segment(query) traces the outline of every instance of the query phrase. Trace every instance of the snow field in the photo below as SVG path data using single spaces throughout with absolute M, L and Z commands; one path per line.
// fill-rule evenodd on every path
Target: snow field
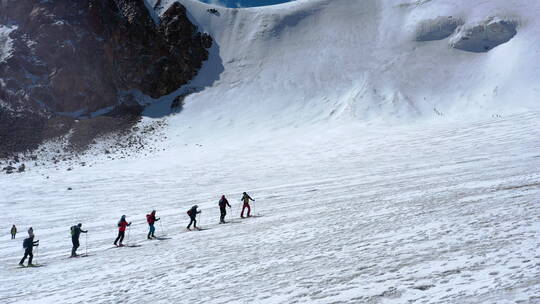
M 9 34 L 17 27 L 9 27 L 1 25 L 0 28 L 0 62 L 1 62 L 11 55 L 12 49 L 12 40 L 9 36 Z
M 47 172 L 49 180 L 37 171 L 0 180 L 4 195 L 0 204 L 4 212 L 0 217 L 6 231 L 14 221 L 21 232 L 31 225 L 41 242 L 38 261 L 47 267 L 21 270 L 15 267 L 22 254 L 22 232 L 14 242 L 6 235 L 0 239 L 1 264 L 0 293 L 2 303 L 117 303 L 155 303 L 184 302 L 215 303 L 439 303 L 538 303 L 540 298 L 538 241 L 540 176 L 537 171 L 540 161 L 538 135 L 538 112 L 472 123 L 436 124 L 381 130 L 350 126 L 345 130 L 302 129 L 303 137 L 262 137 L 240 145 L 219 146 L 190 144 L 146 159 L 119 160 L 65 172 Z M 79 221 L 89 232 L 89 258 L 67 259 L 70 250 L 69 227 Z M 147 229 L 144 215 L 155 208 L 170 239 L 159 241 L 145 241 Z M 133 224 L 129 243 L 141 244 L 136 248 L 111 248 L 117 231 L 116 223 L 123 213 Z M 265 216 L 238 220 L 240 193 L 246 190 L 255 198 L 254 212 Z M 209 230 L 184 233 L 188 220 L 185 211 L 196 203 L 203 209 L 201 225 Z M 218 198 L 225 193 L 235 208 L 233 223 L 219 226 Z M 80 253 L 84 252 L 84 238 L 82 234 Z M 156 234 L 162 234 L 159 221 Z

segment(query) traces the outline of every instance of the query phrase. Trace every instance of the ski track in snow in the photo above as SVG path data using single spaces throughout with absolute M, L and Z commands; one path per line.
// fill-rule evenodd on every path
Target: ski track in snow
M 426 124 L 383 130 L 350 127 L 339 130 L 299 130 L 300 137 L 270 137 L 244 144 L 185 146 L 147 159 L 117 160 L 69 171 L 48 171 L 49 180 L 39 170 L 0 179 L 1 228 L 7 232 L 13 222 L 19 225 L 18 239 L 12 242 L 7 234 L 0 238 L 0 303 L 428 303 L 540 303 L 539 207 L 540 189 L 540 113 L 529 113 L 473 123 Z M 37 261 L 47 266 L 34 269 L 16 269 L 23 252 L 21 244 L 29 226 L 33 226 L 37 237 L 41 241 Z M 89 258 L 67 259 L 70 249 L 69 227 L 78 221 L 88 230 Z M 112 248 L 118 219 L 123 213 L 132 222 L 129 243 L 142 245 L 136 248 Z M 155 208 L 170 239 L 145 241 L 147 229 L 144 215 Z M 208 230 L 185 233 L 186 211 L 194 203 L 203 209 L 200 225 Z M 223 192 L 233 204 L 234 223 L 219 226 L 217 202 Z M 245 189 L 254 197 L 253 212 L 264 216 L 241 220 L 239 197 Z M 84 252 L 86 237 L 82 235 L 80 253 Z M 156 226 L 158 235 L 162 234 L 159 221 Z

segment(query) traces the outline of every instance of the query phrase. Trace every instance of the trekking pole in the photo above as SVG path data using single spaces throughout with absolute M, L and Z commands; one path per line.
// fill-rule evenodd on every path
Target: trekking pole
M 39 250 L 39 246 L 36 246 L 36 253 L 34 259 L 34 263 L 37 264 L 35 261 L 37 260 Z M 30 245 L 33 246 L 33 244 Z

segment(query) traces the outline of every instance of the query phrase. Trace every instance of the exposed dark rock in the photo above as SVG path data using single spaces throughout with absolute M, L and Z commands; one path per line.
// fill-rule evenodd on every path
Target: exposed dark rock
M 122 134 L 129 132 L 134 124 L 140 119 L 135 116 L 117 116 L 113 117 L 105 116 L 102 116 L 91 119 L 83 120 L 73 126 L 69 149 L 75 152 L 86 149 L 90 145 L 94 143 L 94 139 L 112 132 L 116 132 Z
M 212 9 L 207 9 L 207 12 L 211 14 L 216 16 L 220 16 L 220 12 L 216 9 L 214 8 L 210 8 Z
M 493 18 L 491 18 L 485 22 L 471 27 L 463 28 L 453 40 L 452 45 L 453 48 L 465 51 L 474 52 L 487 52 L 497 46 L 507 42 L 517 34 L 517 27 L 516 23 L 509 21 Z
M 171 104 L 171 109 L 178 111 L 182 111 L 183 110 L 185 95 L 180 95 L 176 97 Z
M 412 288 L 417 289 L 423 291 L 425 291 L 436 286 L 430 284 L 428 285 L 423 285 L 415 286 Z
M 143 113 L 144 107 L 138 103 L 132 95 L 128 95 L 121 97 L 119 97 L 120 103 L 115 106 L 111 111 L 107 112 L 104 116 L 121 118 L 126 118 L 137 119 Z
M 16 168 L 10 165 L 9 165 L 5 167 L 1 170 L 4 171 L 12 171 L 16 169 Z
M 183 110 L 184 102 L 185 98 L 191 94 L 196 92 L 199 90 L 195 88 L 191 88 L 182 94 L 178 95 L 172 102 L 171 105 L 171 109 L 177 112 L 179 112 Z
M 163 15 L 161 22 L 156 26 L 142 0 L 81 0 L 75 1 L 53 0 L 46 1 L 24 0 L 0 0 L 0 25 L 12 28 L 9 37 L 12 42 L 12 50 L 9 56 L 0 56 L 0 100 L 5 106 L 0 107 L 0 159 L 15 153 L 35 149 L 43 141 L 66 134 L 78 124 L 99 125 L 88 121 L 95 120 L 95 113 L 122 120 L 121 126 L 124 130 L 127 122 L 133 124 L 142 111 L 142 107 L 124 92 L 137 90 L 154 98 L 169 94 L 192 79 L 208 57 L 208 49 L 212 44 L 212 38 L 206 34 L 200 33 L 187 17 L 185 7 L 178 3 L 173 4 Z M 87 134 L 103 134 L 103 129 Z M 74 123 L 76 118 L 80 119 L 80 123 Z M 80 132 L 74 132 L 74 139 Z
M 0 158 L 6 158 L 11 156 L 13 152 L 19 152 L 34 149 L 44 140 L 57 137 L 68 132 L 72 124 L 69 118 L 45 116 L 22 109 L 19 111 L 11 111 L 0 108 L 0 143 Z
M 441 40 L 446 38 L 450 36 L 454 33 L 458 26 L 462 25 L 463 21 L 458 18 L 440 16 L 436 18 L 425 21 L 419 24 L 416 30 L 415 41 L 426 41 Z
M 21 173 L 25 171 L 26 167 L 24 164 L 22 164 L 18 167 L 17 172 Z

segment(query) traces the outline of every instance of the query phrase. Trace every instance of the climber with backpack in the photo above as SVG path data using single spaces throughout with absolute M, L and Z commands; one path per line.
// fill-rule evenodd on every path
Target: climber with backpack
M 77 257 L 78 255 L 76 251 L 80 245 L 79 240 L 80 234 L 82 233 L 86 233 L 89 231 L 82 230 L 82 222 L 78 224 L 71 227 L 72 246 L 73 245 L 71 253 L 71 257 Z
M 220 223 L 225 223 L 226 209 L 227 205 L 230 209 L 231 207 L 231 206 L 228 201 L 225 197 L 223 194 L 218 204 L 220 208 L 220 215 L 221 213 L 220 219 Z
M 146 215 L 148 226 L 149 224 L 149 231 L 147 237 L 148 239 L 155 238 L 154 231 L 155 233 L 155 230 L 154 223 L 160 220 L 160 218 L 156 218 L 155 213 L 156 215 L 156 211 L 154 209 L 151 213 Z
M 28 263 L 28 267 L 36 266 L 32 264 L 33 254 L 33 247 L 38 246 L 39 246 L 39 239 L 38 241 L 34 241 L 34 237 L 33 230 L 31 227 L 28 231 L 29 235 L 29 237 L 23 240 L 23 247 L 25 250 L 24 255 L 19 264 L 19 266 L 24 266 L 23 264 L 27 257 L 29 257 Z
M 15 225 L 13 225 L 11 229 L 11 239 L 15 239 L 17 231 L 17 229 Z
M 119 247 L 123 247 L 124 246 L 122 243 L 123 240 L 125 235 L 125 231 L 127 227 L 131 225 L 131 222 L 128 223 L 126 220 L 126 216 L 124 215 L 123 214 L 120 220 L 117 225 L 119 230 L 118 235 L 114 242 L 114 245 Z M 119 246 L 118 244 L 119 241 Z
M 247 207 L 247 217 L 250 217 L 251 208 L 249 204 L 249 201 L 256 201 L 250 197 L 246 192 L 243 192 L 243 196 L 242 196 L 241 200 L 243 203 L 243 205 L 241 213 L 241 218 L 244 218 L 244 211 Z
M 197 214 L 201 213 L 201 211 L 197 211 L 198 205 L 194 205 L 192 208 L 187 211 L 187 213 L 190 218 L 190 222 L 188 226 L 187 227 L 188 230 L 192 230 L 190 228 L 193 223 L 194 227 L 194 228 L 200 230 L 196 225 L 197 222 L 196 219 Z

